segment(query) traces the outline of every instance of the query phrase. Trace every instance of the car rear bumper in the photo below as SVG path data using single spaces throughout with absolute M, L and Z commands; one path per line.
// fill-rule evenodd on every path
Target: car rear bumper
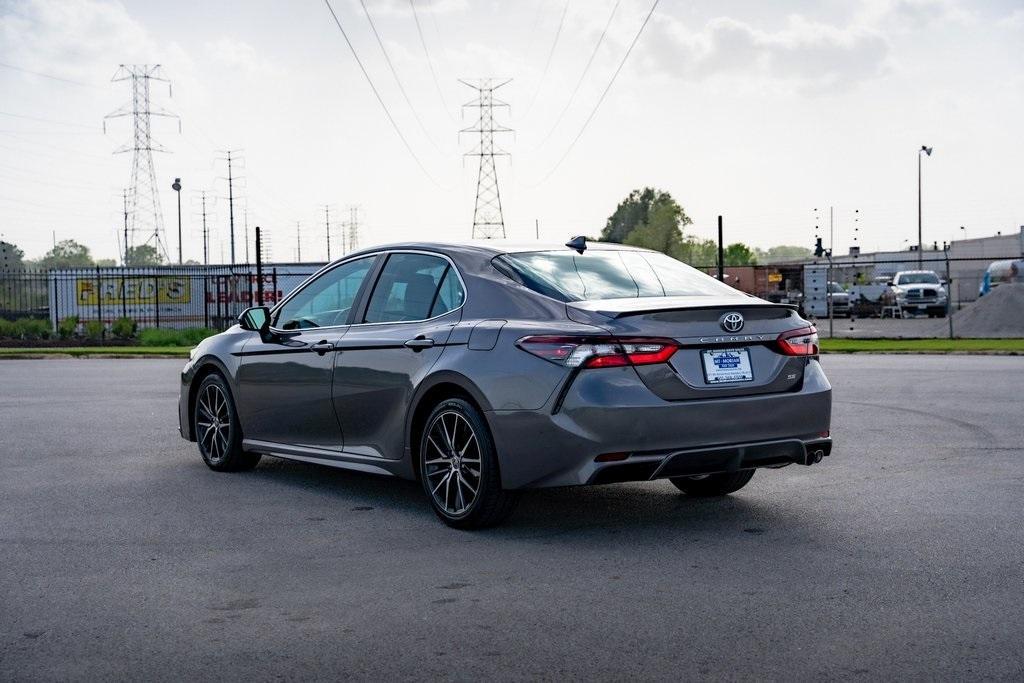
M 809 361 L 799 390 L 754 396 L 673 401 L 661 400 L 645 386 L 633 368 L 608 368 L 581 372 L 562 395 L 557 395 L 541 410 L 487 411 L 500 462 L 503 486 L 510 489 L 602 483 L 702 474 L 807 461 L 818 449 L 830 453 L 831 388 L 817 360 Z

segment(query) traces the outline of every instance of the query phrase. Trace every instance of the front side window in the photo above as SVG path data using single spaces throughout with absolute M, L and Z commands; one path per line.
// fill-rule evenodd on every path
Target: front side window
M 332 269 L 308 284 L 293 297 L 284 304 L 277 314 L 274 326 L 278 329 L 291 330 L 343 325 L 347 324 L 350 312 L 360 288 L 376 257 L 371 256 L 343 264 Z
M 403 322 L 423 320 L 442 314 L 461 305 L 464 293 L 457 277 L 448 261 L 440 257 L 423 254 L 396 253 L 389 256 L 375 286 L 368 305 L 364 321 L 368 323 Z

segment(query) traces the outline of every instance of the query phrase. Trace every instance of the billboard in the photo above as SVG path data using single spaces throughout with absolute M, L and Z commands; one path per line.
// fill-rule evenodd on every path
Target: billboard
M 197 327 L 223 328 L 231 324 L 244 309 L 257 303 L 258 281 L 254 267 L 198 266 L 149 268 L 100 268 L 50 271 L 50 321 L 55 325 L 63 319 L 76 315 L 81 322 L 99 320 L 107 324 L 120 317 L 132 318 L 141 325 L 178 328 Z M 319 268 L 322 264 L 267 265 L 263 272 L 263 304 L 273 306 Z

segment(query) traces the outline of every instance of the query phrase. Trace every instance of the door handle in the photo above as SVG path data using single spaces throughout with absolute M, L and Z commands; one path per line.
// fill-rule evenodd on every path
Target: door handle
M 328 352 L 336 349 L 333 343 L 325 340 L 309 345 L 310 350 L 313 351 L 322 356 Z
M 435 343 L 433 339 L 420 336 L 409 340 L 404 343 L 405 346 L 414 350 L 417 351 L 427 348 L 433 347 Z

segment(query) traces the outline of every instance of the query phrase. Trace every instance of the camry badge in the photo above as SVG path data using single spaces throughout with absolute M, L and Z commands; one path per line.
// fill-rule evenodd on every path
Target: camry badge
M 735 333 L 740 331 L 744 325 L 744 318 L 739 312 L 730 312 L 723 315 L 719 320 L 720 325 L 725 332 Z

